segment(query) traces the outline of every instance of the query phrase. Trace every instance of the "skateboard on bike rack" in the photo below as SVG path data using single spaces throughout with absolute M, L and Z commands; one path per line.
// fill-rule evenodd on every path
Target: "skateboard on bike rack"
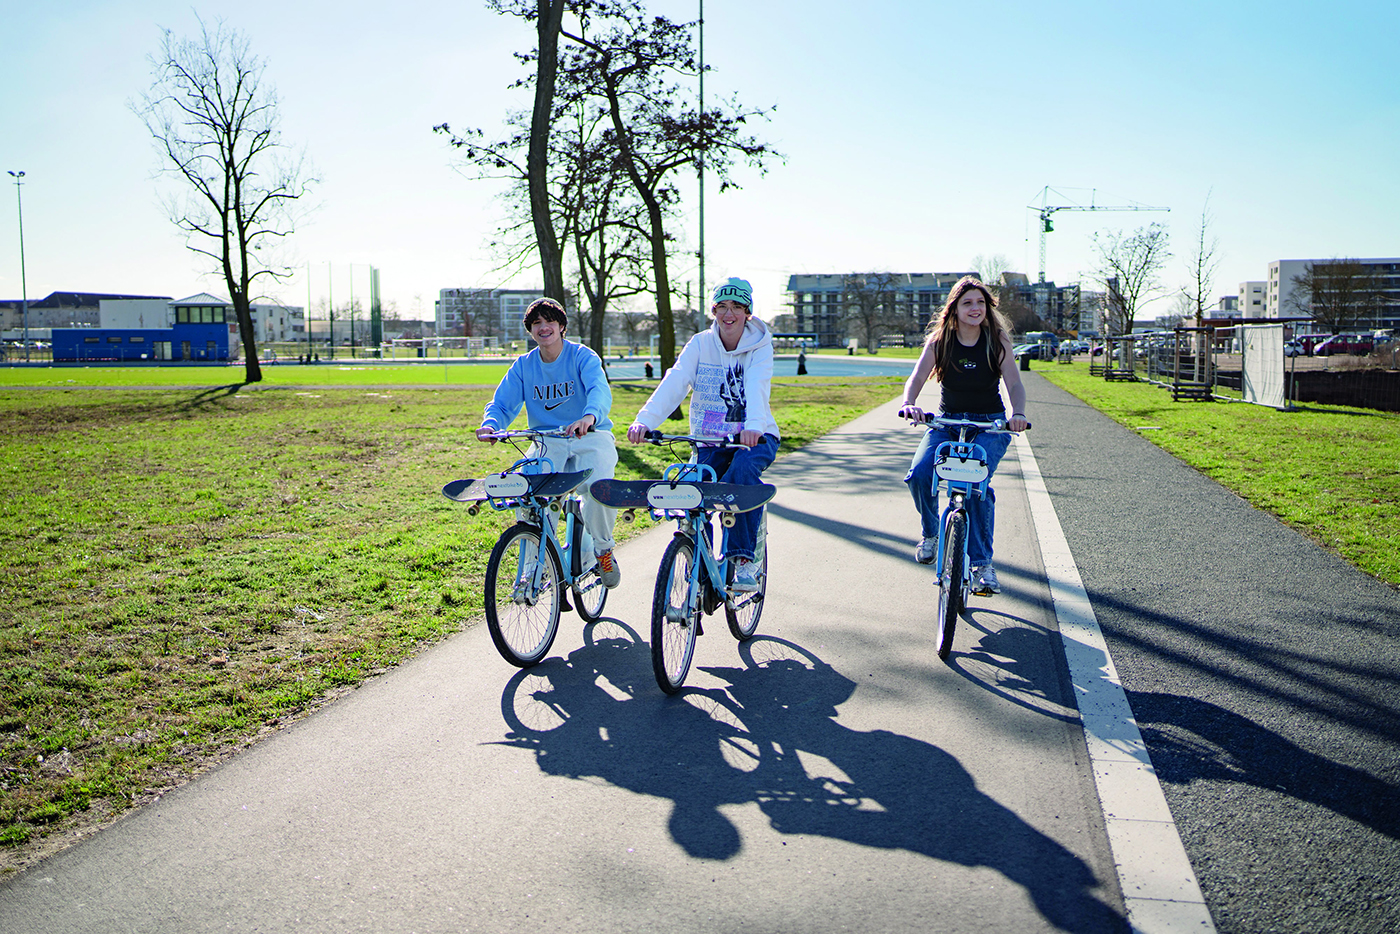
M 500 502 L 528 497 L 551 497 L 565 495 L 585 481 L 591 474 L 591 470 L 538 474 L 524 474 L 513 472 L 490 474 L 478 479 L 471 478 L 455 480 L 445 485 L 442 489 L 443 496 L 456 502 L 475 503 L 486 501 Z
M 632 480 L 602 479 L 593 482 L 589 490 L 594 499 L 614 509 L 687 509 L 700 508 L 708 511 L 737 513 L 750 511 L 766 505 L 776 494 L 777 488 L 770 484 L 747 485 L 709 481 Z

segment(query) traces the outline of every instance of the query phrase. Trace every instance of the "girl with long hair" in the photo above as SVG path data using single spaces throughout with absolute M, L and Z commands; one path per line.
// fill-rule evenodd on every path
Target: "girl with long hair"
M 939 415 L 948 418 L 987 421 L 1006 418 L 1008 430 L 1022 431 L 1027 428 L 1025 390 L 1014 363 L 1008 324 L 997 310 L 994 294 L 975 276 L 964 276 L 953 287 L 938 316 L 931 322 L 921 355 L 905 386 L 899 416 L 922 422 L 924 411 L 916 403 L 924 384 L 935 378 L 940 386 Z M 922 438 L 905 479 L 920 516 L 922 538 L 914 553 L 916 562 L 930 564 L 936 556 L 940 514 L 934 460 L 936 449 L 941 442 L 956 440 L 956 432 L 931 426 Z M 969 517 L 968 558 L 973 570 L 974 591 L 983 595 L 1000 591 L 993 562 L 995 494 L 989 485 L 986 498 L 970 497 L 967 506 Z M 1011 441 L 1008 434 L 985 434 L 977 442 L 988 451 L 988 468 L 994 472 Z M 1000 390 L 1004 382 L 1012 411 L 1008 419 Z

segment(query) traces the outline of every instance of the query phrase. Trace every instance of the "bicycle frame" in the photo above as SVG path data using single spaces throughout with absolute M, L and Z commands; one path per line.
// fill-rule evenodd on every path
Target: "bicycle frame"
M 554 496 L 533 496 L 527 495 L 493 497 L 487 501 L 498 511 L 515 508 L 519 520 L 538 527 L 541 531 L 541 545 L 548 543 L 561 558 L 568 551 L 570 560 L 562 568 L 563 578 L 560 583 L 565 587 L 576 586 L 577 580 L 586 570 L 583 555 L 574 553 L 575 549 L 562 545 L 556 526 L 561 513 L 565 521 L 563 542 L 573 543 L 575 525 L 582 522 L 579 493 L 575 490 Z M 527 454 L 514 462 L 502 475 L 517 474 L 527 476 L 557 473 L 553 460 L 546 456 Z M 526 438 L 537 446 L 542 438 L 565 437 L 562 430 L 524 429 L 494 433 L 497 439 L 514 443 L 515 438 Z M 536 561 L 527 586 L 528 598 L 533 602 L 539 595 L 543 565 Z M 586 592 L 601 584 L 601 580 L 595 580 L 581 592 Z
M 720 557 L 716 558 L 712 540 L 712 521 L 715 510 L 706 510 L 702 506 L 682 509 L 651 508 L 650 512 L 657 521 L 675 520 L 678 530 L 688 533 L 694 543 L 700 560 L 691 565 L 688 586 L 688 612 L 693 614 L 704 594 L 700 576 L 702 569 L 707 574 L 709 586 L 716 596 L 716 607 L 721 603 L 732 609 L 742 608 L 746 603 L 729 591 L 726 581 L 729 559 L 724 557 L 730 528 L 734 521 L 734 513 L 722 513 L 719 549 Z M 662 480 L 673 485 L 690 482 L 716 482 L 719 478 L 712 467 L 694 462 L 681 462 L 670 465 L 663 471 Z M 742 595 L 751 598 L 761 598 L 758 593 Z
M 949 516 L 955 511 L 965 511 L 966 497 L 985 498 L 990 479 L 990 472 L 987 468 L 988 453 L 984 447 L 966 439 L 968 426 L 960 426 L 959 440 L 940 443 L 935 450 L 935 472 L 939 479 L 939 486 L 948 496 L 948 504 L 940 515 L 940 532 L 935 566 L 941 576 L 946 560 L 946 527 Z M 966 538 L 964 538 L 964 579 L 971 577 L 966 560 Z
M 957 430 L 957 440 L 940 442 L 934 450 L 934 470 L 937 486 L 948 494 L 948 504 L 941 513 L 935 563 L 939 593 L 936 612 L 937 650 L 940 658 L 947 659 L 951 651 L 957 618 L 965 607 L 972 583 L 972 575 L 968 560 L 969 527 L 968 498 L 986 498 L 990 479 L 989 454 L 984 446 L 969 438 L 969 430 L 992 433 L 1010 433 L 1001 418 L 988 423 L 928 415 L 922 420 L 930 426 Z M 959 553 L 949 554 L 953 546 L 949 538 L 957 538 Z

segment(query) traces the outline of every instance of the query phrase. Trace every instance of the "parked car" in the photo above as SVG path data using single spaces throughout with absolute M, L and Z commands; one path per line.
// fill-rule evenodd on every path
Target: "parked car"
M 1024 354 L 1029 354 L 1032 359 L 1049 360 L 1054 359 L 1055 349 L 1050 343 L 1022 343 L 1013 347 L 1013 357 L 1018 359 Z
M 1371 353 L 1374 348 L 1374 342 L 1370 335 L 1364 335 L 1352 333 L 1336 334 L 1313 347 L 1313 355 L 1352 354 L 1362 355 Z
M 1332 335 L 1326 334 L 1301 334 L 1295 336 L 1291 341 L 1296 345 L 1298 353 L 1302 355 L 1311 355 L 1314 351 L 1316 345 L 1328 339 Z

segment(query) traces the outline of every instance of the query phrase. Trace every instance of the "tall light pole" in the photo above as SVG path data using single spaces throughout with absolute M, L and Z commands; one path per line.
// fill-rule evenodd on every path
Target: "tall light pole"
M 28 325 L 27 286 L 25 266 L 22 211 L 21 180 L 27 174 L 23 171 L 9 171 L 8 174 L 14 178 L 17 194 L 17 202 L 19 229 L 19 238 L 21 265 L 23 337 L 26 363 L 30 361 L 30 355 Z
M 705 276 L 704 177 L 704 162 L 707 151 L 704 116 L 704 75 L 705 71 L 703 34 L 704 30 L 703 0 L 699 0 L 698 40 L 699 52 L 699 105 L 701 124 L 701 137 L 702 149 L 698 164 L 699 204 L 699 300 L 705 307 L 705 313 L 708 313 L 708 303 L 706 295 Z

